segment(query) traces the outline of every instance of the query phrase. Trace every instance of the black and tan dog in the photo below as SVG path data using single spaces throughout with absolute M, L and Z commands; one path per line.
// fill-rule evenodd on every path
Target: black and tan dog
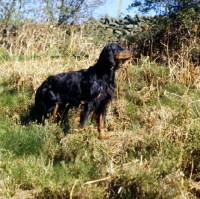
M 111 43 L 106 45 L 102 51 L 98 60 L 96 64 L 92 66 L 87 69 L 82 69 L 82 70 L 63 73 L 48 77 L 37 90 L 35 98 L 35 105 L 32 109 L 29 117 L 25 124 L 28 124 L 32 121 L 36 121 L 40 123 L 46 118 L 50 115 L 58 120 L 63 114 L 67 114 L 68 110 L 73 107 L 79 107 L 79 109 L 76 120 L 80 122 L 80 126 L 84 128 L 87 118 L 92 111 L 97 121 L 98 126 L 98 130 L 100 134 L 100 138 L 105 139 L 106 137 L 104 130 L 105 124 L 106 109 L 109 103 L 112 99 L 114 95 L 115 87 L 115 72 L 119 67 L 119 65 L 132 56 L 132 52 L 115 43 Z

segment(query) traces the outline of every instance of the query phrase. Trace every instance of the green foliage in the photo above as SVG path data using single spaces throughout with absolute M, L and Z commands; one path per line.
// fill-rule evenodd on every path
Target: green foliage
M 197 0 L 185 0 L 181 1 L 177 0 L 169 0 L 171 1 L 165 0 L 161 0 L 163 1 L 157 0 L 150 1 L 148 0 L 142 1 L 134 0 L 132 4 L 129 7 L 129 9 L 131 9 L 137 6 L 142 13 L 147 13 L 153 10 L 156 14 L 157 15 L 168 16 L 166 17 L 172 18 L 176 20 L 180 20 L 185 23 L 192 23 L 192 21 L 197 20 L 198 17 L 200 12 L 199 3 Z
M 147 13 L 153 11 L 155 14 L 147 24 L 147 27 L 142 29 L 142 34 L 139 32 L 132 35 L 127 36 L 127 40 L 131 43 L 138 49 L 138 54 L 150 57 L 151 61 L 155 61 L 162 64 L 169 65 L 172 59 L 179 60 L 181 52 L 187 53 L 192 60 L 186 59 L 190 62 L 195 65 L 197 65 L 195 52 L 196 48 L 191 46 L 195 43 L 198 47 L 198 41 L 196 44 L 196 36 L 199 35 L 199 28 L 200 11 L 199 2 L 196 0 L 188 0 L 181 1 L 177 0 L 169 1 L 162 0 L 164 1 L 140 1 L 134 0 L 132 4 L 129 7 L 129 9 L 136 7 L 143 13 Z M 187 52 L 188 48 L 192 49 L 191 52 Z M 139 58 L 141 57 L 137 55 Z
M 3 60 L 8 60 L 9 58 L 8 52 L 4 49 L 0 49 L 0 58 L 1 62 Z
M 57 144 L 56 140 L 54 137 L 58 130 L 55 128 L 53 133 L 48 132 L 49 130 L 37 125 L 32 125 L 29 127 L 23 127 L 18 124 L 12 124 L 14 123 L 9 121 L 5 121 L 0 123 L 0 127 L 1 133 L 0 137 L 1 139 L 1 147 L 6 150 L 10 151 L 11 153 L 16 155 L 19 156 L 36 155 L 36 156 L 40 155 L 40 153 L 45 151 L 46 155 L 49 154 L 49 156 L 53 158 L 55 154 L 53 150 L 57 148 L 56 146 Z M 51 130 L 53 130 L 52 127 Z

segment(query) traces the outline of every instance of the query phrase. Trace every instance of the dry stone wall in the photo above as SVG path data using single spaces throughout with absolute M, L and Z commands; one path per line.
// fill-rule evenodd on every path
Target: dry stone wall
M 120 38 L 124 38 L 129 35 L 132 36 L 136 35 L 139 31 L 140 32 L 147 30 L 150 22 L 153 20 L 153 17 L 147 16 L 143 16 L 139 14 L 138 14 L 134 17 L 130 17 L 132 16 L 128 15 L 123 18 L 115 18 L 108 15 L 97 20 L 96 20 L 92 18 L 90 19 L 85 23 L 91 26 L 95 26 L 96 28 L 101 29 L 109 34 L 110 34 L 110 36 L 114 41 L 115 39 L 117 40 Z

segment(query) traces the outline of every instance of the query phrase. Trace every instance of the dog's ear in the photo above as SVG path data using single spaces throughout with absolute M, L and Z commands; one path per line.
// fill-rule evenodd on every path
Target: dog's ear
M 114 66 L 115 62 L 114 61 L 114 55 L 112 50 L 110 46 L 111 45 L 107 45 L 107 47 L 106 45 L 100 55 L 99 60 L 100 62 L 109 64 L 110 66 Z

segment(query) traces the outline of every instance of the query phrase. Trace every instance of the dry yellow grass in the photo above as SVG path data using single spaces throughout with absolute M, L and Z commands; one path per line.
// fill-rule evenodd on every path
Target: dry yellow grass
M 188 45 L 182 45 L 182 47 L 178 52 L 173 55 L 173 57 L 168 57 L 168 64 L 170 72 L 170 75 L 171 79 L 176 81 L 187 86 L 191 86 L 196 88 L 199 89 L 200 87 L 200 71 L 199 66 L 195 65 L 195 62 L 193 62 L 192 58 L 194 59 L 195 53 L 198 52 L 199 52 L 199 45 L 197 41 L 192 41 L 188 43 L 190 44 Z M 198 60 L 197 56 L 195 57 L 197 60 L 194 61 L 198 62 L 196 64 L 198 64 L 199 60 Z
M 2 47 L 2 56 L 11 56 L 11 60 L 7 61 L 7 59 L 1 58 L 3 59 L 0 63 L 0 78 L 12 78 L 13 83 L 18 90 L 23 89 L 28 86 L 31 86 L 33 89 L 35 91 L 41 83 L 47 76 L 52 75 L 59 73 L 73 70 L 77 70 L 88 67 L 94 64 L 98 57 L 101 50 L 103 46 L 96 46 L 90 41 L 86 37 L 82 36 L 81 29 L 77 30 L 74 28 L 67 30 L 47 25 L 37 25 L 28 23 L 23 25 L 19 30 L 17 37 L 8 38 L 10 43 L 9 47 L 6 46 L 6 41 Z M 65 33 L 69 30 L 69 34 Z

